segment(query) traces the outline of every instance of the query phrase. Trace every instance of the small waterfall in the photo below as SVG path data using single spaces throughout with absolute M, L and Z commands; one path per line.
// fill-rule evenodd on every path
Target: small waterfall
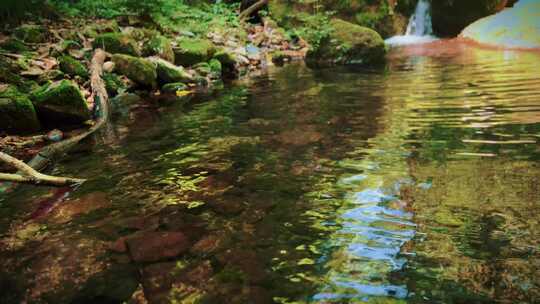
M 433 35 L 432 23 L 430 11 L 431 9 L 429 0 L 419 0 L 416 7 L 415 12 L 411 17 L 408 24 L 406 33 L 405 35 L 395 36 L 388 39 L 385 42 L 390 45 L 401 45 L 430 42 L 436 39 Z

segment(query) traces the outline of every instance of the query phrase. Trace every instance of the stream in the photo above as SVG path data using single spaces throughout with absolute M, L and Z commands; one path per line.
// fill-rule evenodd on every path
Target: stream
M 442 40 L 391 49 L 387 66 L 373 69 L 343 68 L 312 70 L 301 64 L 290 64 L 194 98 L 188 103 L 147 100 L 119 110 L 109 128 L 97 141 L 99 145 L 88 144 L 59 163 L 51 173 L 90 179 L 77 190 L 24 186 L 0 193 L 0 303 L 135 303 L 142 292 L 150 303 L 536 303 L 540 297 L 540 53 L 482 49 L 454 40 Z M 145 246 L 164 235 L 158 232 L 182 232 L 190 244 L 179 254 L 170 254 L 168 239 L 148 251 Z M 138 236 L 143 242 L 127 242 L 127 249 L 122 241 Z

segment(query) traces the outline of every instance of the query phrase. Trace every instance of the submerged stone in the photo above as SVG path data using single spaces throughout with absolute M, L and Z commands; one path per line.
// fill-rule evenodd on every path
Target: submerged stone
M 72 82 L 67 80 L 63 80 L 52 84 L 46 85 L 32 94 L 32 101 L 37 110 L 38 116 L 42 122 L 52 125 L 68 124 L 75 123 L 77 124 L 82 123 L 90 119 L 91 115 L 84 98 L 78 86 Z
M 175 257 L 187 251 L 190 247 L 190 243 L 187 237 L 182 232 L 149 232 L 136 236 L 127 240 L 128 250 L 134 262 L 153 262 L 169 258 Z
M 120 54 L 116 54 L 111 58 L 114 63 L 116 72 L 124 75 L 138 84 L 143 86 L 155 88 L 157 84 L 156 85 L 157 74 L 156 65 L 151 62 L 147 60 L 127 55 Z
M 72 57 L 67 55 L 65 55 L 59 58 L 59 64 L 61 71 L 69 75 L 74 76 L 79 76 L 83 78 L 88 78 L 89 74 L 87 69 L 83 63 Z
M 110 53 L 117 54 L 125 54 L 135 56 L 139 56 L 140 54 L 137 44 L 132 38 L 127 35 L 120 33 L 106 33 L 97 36 L 93 43 L 93 48 L 101 48 Z
M 14 87 L 10 86 L 3 90 L 0 90 L 0 129 L 7 132 L 20 133 L 34 132 L 40 129 L 40 123 L 38 120 L 36 112 L 33 105 L 28 97 L 21 93 Z
M 214 46 L 211 41 L 204 39 L 185 38 L 181 38 L 178 43 L 178 47 L 174 48 L 175 58 L 175 62 L 177 65 L 190 66 L 200 62 L 204 62 L 210 59 L 213 55 L 215 51 Z
M 339 64 L 375 64 L 383 62 L 386 51 L 384 42 L 381 36 L 373 30 L 338 19 L 333 19 L 330 23 L 333 29 L 329 36 L 316 47 L 309 50 L 306 57 L 306 62 L 312 66 Z

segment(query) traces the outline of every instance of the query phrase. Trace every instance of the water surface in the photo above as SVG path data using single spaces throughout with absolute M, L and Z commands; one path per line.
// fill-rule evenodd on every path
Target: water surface
M 94 144 L 61 162 L 53 173 L 91 179 L 77 190 L 21 187 L 0 197 L 1 262 L 1 303 L 39 302 L 60 303 L 119 303 L 135 290 L 154 303 L 534 303 L 540 296 L 540 190 L 537 182 L 540 176 L 540 53 L 477 49 L 451 40 L 391 50 L 388 66 L 371 70 L 342 68 L 311 70 L 299 64 L 278 68 L 187 103 L 146 101 L 118 115 L 108 132 Z M 114 246 L 119 238 L 143 234 L 149 231 L 182 231 L 193 245 L 185 254 L 152 262 L 132 263 L 129 254 Z

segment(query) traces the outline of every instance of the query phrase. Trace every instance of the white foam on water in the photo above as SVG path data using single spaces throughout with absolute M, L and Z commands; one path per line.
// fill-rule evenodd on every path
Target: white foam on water
M 402 45 L 417 44 L 428 43 L 439 39 L 433 35 L 432 23 L 430 11 L 430 3 L 426 0 L 419 0 L 414 13 L 410 18 L 406 33 L 405 35 L 395 36 L 385 40 L 385 43 L 389 45 Z

